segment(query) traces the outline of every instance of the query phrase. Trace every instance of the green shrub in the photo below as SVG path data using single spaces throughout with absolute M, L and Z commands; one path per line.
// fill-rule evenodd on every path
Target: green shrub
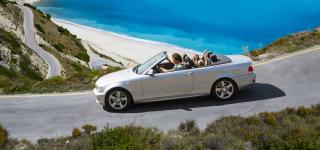
M 304 117 L 308 116 L 311 112 L 311 110 L 306 108 L 302 106 L 300 106 L 299 108 L 298 106 L 297 113 L 300 117 Z
M 10 79 L 8 77 L 0 75 L 0 88 L 5 88 L 11 86 L 11 84 L 12 84 Z
M 50 20 L 51 20 L 51 17 L 53 17 L 49 14 L 47 13 L 45 14 L 47 19 Z
M 36 7 L 30 4 L 26 3 L 23 4 L 23 5 L 35 10 L 36 10 Z
M 64 45 L 60 44 L 62 43 L 59 43 L 51 45 L 57 50 L 60 52 L 63 52 L 64 47 L 65 49 Z
M 34 85 L 32 86 L 36 88 L 44 87 L 48 87 L 57 85 L 61 85 L 65 83 L 65 80 L 61 77 L 55 76 L 57 77 L 53 77 L 49 79 L 44 80 L 39 82 Z
M 57 28 L 60 33 L 68 36 L 71 35 L 70 31 L 66 29 L 61 26 L 58 26 Z
M 18 61 L 16 58 L 12 57 L 11 56 L 11 60 L 10 60 L 12 64 L 15 64 L 16 65 Z
M 19 75 L 17 79 L 15 79 L 14 85 L 11 89 L 6 92 L 7 93 L 15 92 L 17 93 L 26 92 L 31 90 L 31 84 L 32 86 L 35 82 L 36 81 L 32 79 L 26 75 L 21 76 Z
M 185 134 L 189 136 L 198 136 L 200 133 L 200 131 L 195 121 L 193 120 L 186 120 L 186 121 L 179 124 L 178 131 L 181 133 Z
M 17 73 L 11 70 L 5 68 L 1 66 L 0 67 L 0 75 L 2 75 L 6 76 L 10 78 L 14 78 L 17 77 Z
M 72 132 L 72 137 L 75 138 L 80 137 L 82 133 L 80 129 L 78 128 L 74 128 Z
M 22 55 L 21 44 L 17 38 L 12 34 L 8 32 L 7 32 L 0 28 L 0 44 L 4 44 L 9 46 L 8 47 L 11 51 L 13 54 L 17 54 Z
M 272 113 L 267 112 L 263 113 L 265 123 L 271 126 L 276 126 L 277 121 L 275 115 Z
M 45 33 L 45 32 L 41 26 L 42 25 L 36 24 L 35 25 L 36 28 L 39 32 L 44 33 Z
M 134 150 L 151 149 L 159 149 L 161 137 L 161 133 L 154 129 L 131 126 L 127 126 L 123 127 L 119 127 L 110 129 L 105 129 L 101 132 L 97 133 L 97 134 L 92 140 L 91 144 L 93 149 L 97 150 L 114 149 L 114 150 L 119 149 L 130 149 Z
M 74 56 L 77 57 L 77 58 L 86 62 L 89 62 L 90 57 L 89 56 L 86 52 L 80 52 L 76 55 Z
M 260 120 L 257 116 L 253 116 L 248 118 L 247 117 L 246 121 L 248 125 L 255 125 L 256 126 L 260 124 Z
M 213 135 L 211 135 L 204 137 L 203 141 L 203 145 L 204 149 L 211 149 L 216 150 L 214 149 L 221 150 L 225 150 L 223 149 L 230 150 L 228 149 L 233 150 L 233 149 L 236 150 L 243 149 L 245 143 L 235 136 L 232 134 L 227 132 L 225 133 L 220 133 Z
M 24 56 L 20 57 L 20 61 L 19 65 L 21 69 L 21 72 L 28 77 L 35 80 L 43 80 L 42 76 L 38 72 L 34 71 L 35 70 L 31 68 L 30 63 L 31 65 L 30 59 L 26 56 L 22 55 Z
M 84 131 L 84 133 L 89 134 L 90 134 L 96 131 L 97 127 L 93 125 L 89 124 L 85 124 L 87 125 L 82 126 L 82 128 Z
M 0 126 L 0 149 L 2 149 L 7 142 L 8 140 L 8 133 L 6 129 L 2 127 L 1 123 Z
M 81 66 L 77 63 L 71 63 L 72 67 L 76 70 L 74 71 L 80 72 L 84 71 L 83 70 Z

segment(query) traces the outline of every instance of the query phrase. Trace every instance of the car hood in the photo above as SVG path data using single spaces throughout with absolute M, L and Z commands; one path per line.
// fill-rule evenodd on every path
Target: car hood
M 124 70 L 123 70 L 116 72 L 105 75 L 101 77 L 97 80 L 95 85 L 99 87 L 103 87 L 110 84 L 118 82 L 124 82 L 137 77 L 137 73 L 136 75 L 132 70 L 133 69 L 126 69 Z

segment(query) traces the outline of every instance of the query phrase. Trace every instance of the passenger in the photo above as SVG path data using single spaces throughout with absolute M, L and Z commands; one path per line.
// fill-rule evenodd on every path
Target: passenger
M 217 55 L 213 54 L 210 56 L 210 59 L 213 64 L 214 63 L 218 62 L 219 61 Z
M 186 69 L 190 69 L 194 67 L 194 63 L 193 62 L 187 54 L 184 54 L 183 57 L 183 64 L 185 65 Z
M 211 58 L 212 52 L 207 52 L 209 53 L 205 53 L 203 58 L 205 63 L 205 66 L 211 66 L 212 64 Z
M 199 67 L 199 61 L 200 59 L 199 55 L 195 54 L 197 55 L 194 55 L 192 60 L 194 64 L 195 69 L 197 67 Z
M 160 67 L 160 70 L 163 72 L 168 72 L 182 70 L 186 69 L 182 62 L 182 58 L 178 53 L 174 53 L 172 56 L 172 63 L 174 63 L 174 65 L 173 69 L 166 69 L 162 67 Z M 171 62 L 170 59 L 169 61 Z

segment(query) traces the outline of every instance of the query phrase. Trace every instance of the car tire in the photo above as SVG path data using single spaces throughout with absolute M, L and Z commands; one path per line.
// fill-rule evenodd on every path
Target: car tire
M 121 88 L 114 88 L 116 89 L 112 89 L 108 92 L 107 93 L 105 99 L 105 106 L 109 111 L 113 111 L 117 112 L 127 110 L 131 105 L 133 101 L 133 99 L 131 95 L 128 91 Z
M 223 78 L 215 82 L 212 87 L 212 92 L 211 92 L 213 97 L 219 100 L 227 100 L 233 98 L 236 93 L 237 93 L 238 89 L 236 83 L 232 80 L 227 78 Z

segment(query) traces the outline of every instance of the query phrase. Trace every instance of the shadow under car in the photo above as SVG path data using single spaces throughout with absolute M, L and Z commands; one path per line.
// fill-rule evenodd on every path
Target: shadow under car
M 282 97 L 286 95 L 282 90 L 274 86 L 269 84 L 259 83 L 254 84 L 249 86 L 239 91 L 232 99 L 223 101 L 218 100 L 213 98 L 209 96 L 205 96 L 189 98 L 171 100 L 155 102 L 136 104 L 132 106 L 127 110 L 120 112 L 116 113 L 139 113 L 155 111 L 162 111 L 169 110 L 182 109 L 188 111 L 192 111 L 191 107 L 192 108 L 204 107 L 213 106 L 218 106 L 230 104 L 246 102 L 263 100 L 274 99 L 272 98 Z M 108 111 L 105 107 L 104 110 Z

